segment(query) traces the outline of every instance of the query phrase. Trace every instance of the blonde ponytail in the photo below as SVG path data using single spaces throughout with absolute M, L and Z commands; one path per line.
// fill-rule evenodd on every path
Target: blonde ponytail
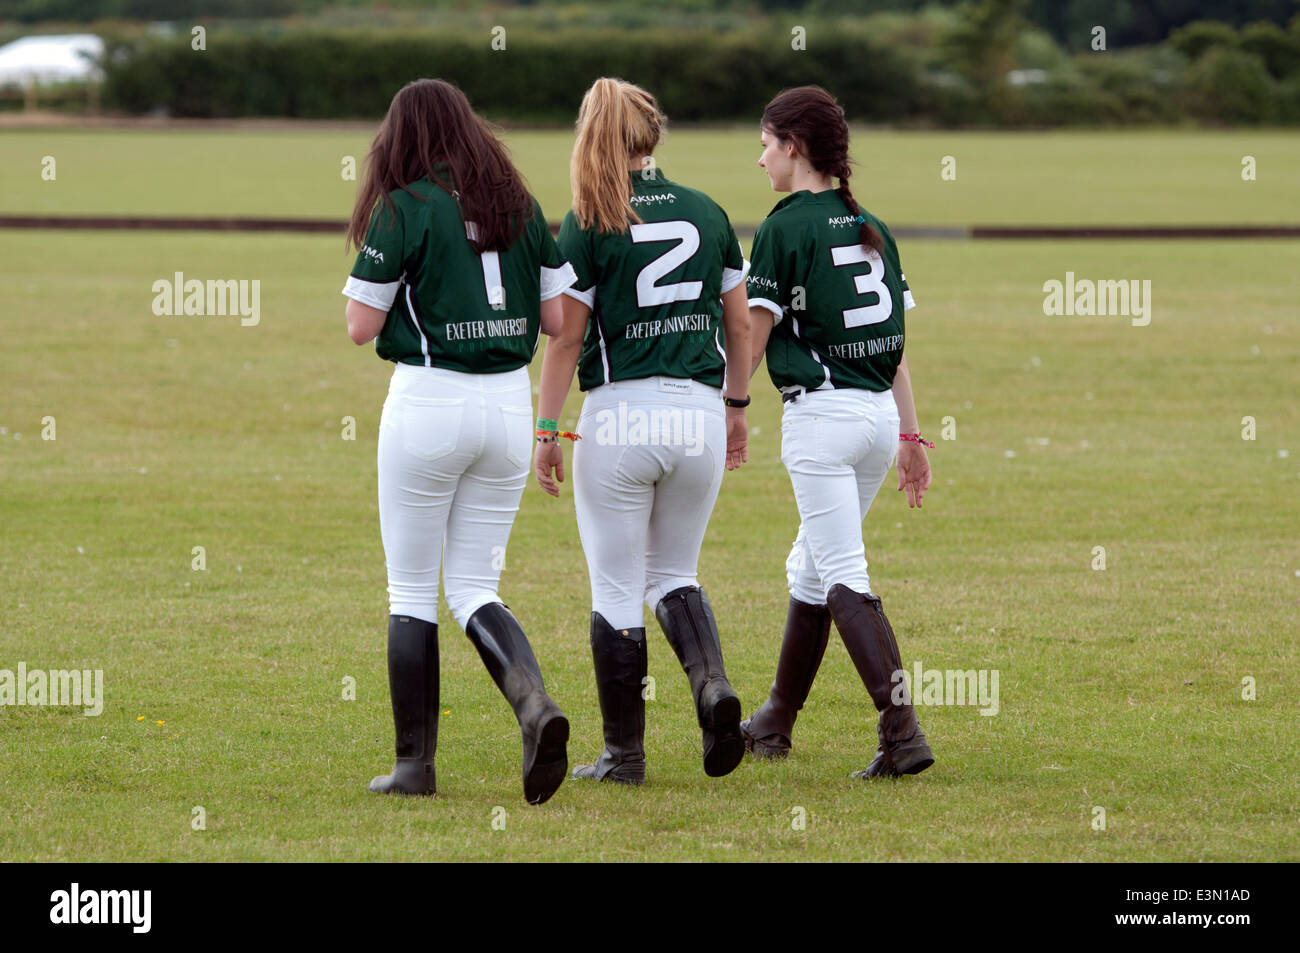
M 666 121 L 653 96 L 639 87 L 621 80 L 606 77 L 596 80 L 584 96 L 576 125 L 576 138 L 570 169 L 574 213 L 581 228 L 597 226 L 600 231 L 627 232 L 630 221 L 642 221 L 631 205 L 631 186 L 628 164 L 631 159 L 650 155 L 662 139 Z

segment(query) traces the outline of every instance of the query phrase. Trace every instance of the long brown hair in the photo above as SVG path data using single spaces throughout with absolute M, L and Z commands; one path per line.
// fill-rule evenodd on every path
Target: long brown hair
M 784 141 L 794 141 L 799 151 L 818 172 L 838 178 L 840 183 L 835 190 L 852 216 L 859 217 L 859 207 L 850 190 L 851 164 L 848 151 L 849 129 L 843 109 L 832 95 L 820 86 L 811 85 L 784 90 L 769 102 L 763 113 L 761 124 L 769 133 Z M 862 244 L 881 252 L 884 246 L 883 238 L 873 226 L 865 222 L 861 226 L 859 239 Z
M 576 124 L 576 138 L 570 169 L 574 213 L 579 225 L 586 229 L 595 224 L 601 231 L 628 232 L 629 220 L 639 223 L 641 219 L 631 205 L 631 184 L 628 167 L 629 159 L 650 155 L 662 139 L 667 121 L 652 95 L 640 87 L 615 78 L 604 77 L 596 80 L 584 96 Z
M 412 81 L 397 92 L 371 146 L 347 233 L 348 241 L 358 249 L 362 246 L 377 204 L 393 209 L 389 193 L 399 188 L 415 194 L 409 185 L 426 177 L 450 194 L 457 195 L 464 220 L 476 224 L 475 238 L 469 239 L 476 252 L 506 250 L 522 232 L 532 212 L 532 200 L 520 174 L 491 126 L 474 112 L 464 93 L 451 83 L 433 78 Z

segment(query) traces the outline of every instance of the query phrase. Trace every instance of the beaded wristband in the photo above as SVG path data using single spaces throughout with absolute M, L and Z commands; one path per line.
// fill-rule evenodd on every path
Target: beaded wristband
M 574 441 L 581 439 L 580 435 L 576 433 L 551 429 L 544 429 L 538 428 L 535 432 L 536 442 L 544 444 L 551 443 L 558 443 L 559 438 L 565 438 Z
M 926 440 L 918 433 L 912 434 L 900 433 L 899 437 L 900 441 L 906 441 L 915 442 L 934 450 L 935 443 Z

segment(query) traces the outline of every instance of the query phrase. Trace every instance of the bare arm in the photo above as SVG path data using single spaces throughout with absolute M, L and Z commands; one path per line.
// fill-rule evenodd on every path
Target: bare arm
M 900 361 L 894 380 L 892 388 L 894 399 L 899 409 L 901 432 L 912 434 L 919 432 L 919 426 L 911 384 L 910 373 L 905 354 Z
M 724 387 L 724 395 L 733 399 L 742 400 L 748 395 L 748 375 L 732 373 L 732 369 L 745 369 L 749 363 L 751 343 L 751 325 L 745 286 L 742 282 L 722 296 L 723 313 L 722 320 L 726 342 L 726 359 L 728 372 Z
M 775 322 L 775 317 L 769 309 L 761 307 L 751 307 L 750 311 L 751 343 L 750 377 L 752 378 L 763 358 L 769 338 Z
M 751 332 L 745 285 L 743 281 L 722 296 L 723 313 L 722 320 L 726 342 L 726 362 L 728 370 L 724 384 L 724 396 L 736 400 L 747 399 L 751 371 L 746 373 L 750 358 Z M 732 471 L 747 461 L 747 423 L 745 408 L 727 407 L 725 411 L 727 430 L 726 468 Z
M 563 323 L 563 310 L 562 299 L 568 296 L 560 294 L 541 302 L 540 312 L 541 332 L 546 335 L 553 337 L 559 334 Z
M 538 410 L 538 417 L 558 421 L 577 366 L 590 310 L 588 306 L 566 294 L 561 294 L 558 298 L 561 310 L 561 321 L 557 332 L 548 340 L 542 366 Z M 548 494 L 559 497 L 558 483 L 564 482 L 563 455 L 558 443 L 544 443 L 538 445 L 535 461 L 535 471 L 539 484 Z
M 345 312 L 349 336 L 355 344 L 362 345 L 372 341 L 383 329 L 388 313 L 364 304 L 354 299 L 348 299 Z
M 896 465 L 899 478 L 899 491 L 906 491 L 909 507 L 922 507 L 922 499 L 931 482 L 931 470 L 925 448 L 919 443 L 912 441 L 900 441 Z M 902 433 L 914 434 L 920 432 L 913 396 L 910 372 L 904 355 L 897 369 L 892 389 L 900 417 L 900 429 Z

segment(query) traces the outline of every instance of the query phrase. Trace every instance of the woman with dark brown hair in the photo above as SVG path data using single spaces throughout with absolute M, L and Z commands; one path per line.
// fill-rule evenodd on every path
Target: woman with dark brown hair
M 375 793 L 433 794 L 439 696 L 437 599 L 440 568 L 450 608 L 515 712 L 523 738 L 523 791 L 529 803 L 540 804 L 552 795 L 567 773 L 568 720 L 548 695 L 525 632 L 496 592 L 508 540 L 527 477 L 533 443 L 531 393 L 528 369 L 542 330 L 552 333 L 560 326 L 559 294 L 576 278 L 549 233 L 544 216 L 498 138 L 454 85 L 438 80 L 418 80 L 399 90 L 373 142 L 347 236 L 360 251 L 344 290 L 349 335 L 358 346 L 375 340 L 377 355 L 396 364 L 380 424 L 377 455 L 380 526 L 386 557 L 389 595 L 388 666 L 396 735 L 396 768 L 369 784 Z
M 770 377 L 783 396 L 782 457 L 790 476 L 802 523 L 786 566 L 791 599 L 771 696 L 742 727 L 747 747 L 758 757 L 783 757 L 789 752 L 795 717 L 808 696 L 834 623 L 878 711 L 876 759 L 854 776 L 873 777 L 919 773 L 935 761 L 907 692 L 898 645 L 881 602 L 870 588 L 861 525 L 896 456 L 899 484 L 911 506 L 919 507 L 930 482 L 930 467 L 918 426 L 904 346 L 904 314 L 914 303 L 889 229 L 857 203 L 850 189 L 849 129 L 842 108 L 824 88 L 809 86 L 783 91 L 767 105 L 761 121 L 762 166 L 775 191 L 792 193 L 774 208 L 755 233 L 747 282 L 752 330 L 752 373 L 765 354 Z

